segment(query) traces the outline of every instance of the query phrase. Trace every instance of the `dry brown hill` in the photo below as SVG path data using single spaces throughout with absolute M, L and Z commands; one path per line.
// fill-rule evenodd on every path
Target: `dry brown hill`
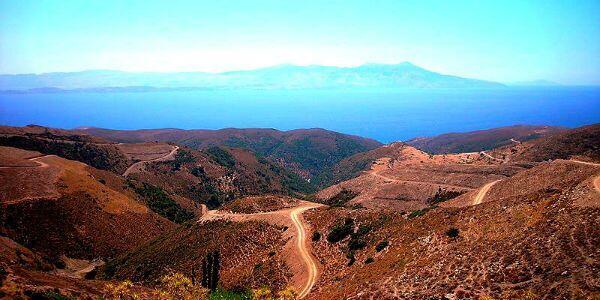
M 148 209 L 146 203 L 127 187 L 122 179 L 110 172 L 99 170 L 78 162 L 65 159 L 52 155 L 42 155 L 38 153 L 14 148 L 0 147 L 0 157 L 11 157 L 13 164 L 0 166 L 0 204 L 2 208 L 0 216 L 0 226 L 2 234 L 29 248 L 38 252 L 51 259 L 57 259 L 62 255 L 74 258 L 83 258 L 87 259 L 112 257 L 131 249 L 145 241 L 173 228 L 174 224 Z M 19 159 L 21 163 L 15 165 L 14 161 Z M 3 163 L 8 159 L 0 159 Z
M 560 133 L 525 142 L 521 144 L 499 148 L 489 153 L 492 155 L 502 159 L 515 161 L 534 162 L 539 162 L 549 160 L 561 159 L 580 158 L 597 161 L 600 160 L 600 124 L 592 124 L 594 125 L 585 126 L 560 132 Z
M 510 126 L 460 133 L 449 133 L 431 137 L 426 137 L 416 138 L 406 141 L 406 143 L 426 152 L 436 154 L 458 153 L 483 151 L 530 140 L 562 132 L 567 129 L 562 127 L 523 125 Z
M 600 167 L 573 162 L 558 161 L 540 165 L 498 182 L 490 191 L 483 204 L 458 208 L 435 208 L 410 215 L 395 213 L 342 208 L 324 209 L 308 213 L 307 219 L 323 237 L 314 244 L 314 252 L 323 266 L 323 273 L 309 299 L 483 299 L 542 299 L 591 299 L 600 296 L 598 287 L 600 236 L 600 192 L 595 190 L 593 182 L 600 174 Z M 461 197 L 471 198 L 468 194 Z M 457 199 L 448 203 L 461 201 Z
M 68 159 L 80 161 L 99 169 L 112 171 L 119 174 L 125 171 L 130 162 L 115 143 L 109 142 L 101 138 L 84 135 L 58 129 L 30 125 L 25 127 L 14 127 L 0 126 L 0 146 L 5 146 L 40 152 L 46 154 L 54 154 Z
M 150 285 L 170 270 L 174 270 L 192 278 L 197 278 L 202 275 L 202 265 L 209 252 L 219 251 L 221 269 L 219 282 L 222 288 L 241 291 L 251 288 L 259 288 L 263 286 L 268 286 L 276 290 L 283 289 L 288 285 L 292 275 L 287 265 L 283 262 L 282 251 L 286 241 L 283 236 L 287 230 L 292 229 L 255 221 L 237 222 L 217 220 L 191 224 L 183 226 L 139 247 L 135 250 L 108 263 L 104 268 L 102 276 L 106 278 L 129 279 L 139 282 L 143 282 Z
M 286 168 L 248 150 L 216 146 L 205 148 L 201 151 L 186 147 L 161 142 L 121 143 L 109 142 L 102 138 L 92 136 L 75 131 L 69 131 L 36 126 L 25 127 L 0 127 L 0 144 L 30 150 L 38 151 L 44 154 L 54 154 L 65 158 L 82 162 L 100 169 L 111 171 L 129 179 L 129 183 L 135 190 L 145 194 L 160 194 L 156 197 L 164 198 L 162 194 L 166 194 L 192 213 L 197 213 L 199 204 L 206 203 L 213 207 L 236 197 L 268 193 L 272 194 L 299 195 L 314 192 L 314 187 L 308 182 Z
M 235 198 L 248 195 L 274 194 L 287 195 L 302 195 L 314 191 L 313 187 L 305 180 L 274 163 L 264 159 L 247 150 L 221 147 L 213 147 L 200 151 L 185 147 L 181 147 L 176 153 L 172 160 L 150 162 L 138 171 L 130 173 L 127 177 L 130 181 L 138 182 L 137 187 L 145 183 L 162 189 L 170 195 L 175 195 L 194 201 L 188 205 L 196 207 L 200 204 L 207 204 L 211 209 Z M 180 198 L 181 202 L 187 202 Z
M 345 205 L 350 206 L 357 205 L 372 208 L 392 209 L 410 211 L 421 209 L 452 198 L 475 189 L 488 182 L 510 176 L 521 170 L 520 166 L 509 164 L 504 164 L 479 153 L 471 153 L 447 155 L 430 155 L 405 144 L 401 143 L 394 143 L 365 154 L 365 161 L 369 161 L 373 158 L 381 156 L 357 177 L 339 183 L 322 190 L 316 194 L 316 200 L 333 205 Z

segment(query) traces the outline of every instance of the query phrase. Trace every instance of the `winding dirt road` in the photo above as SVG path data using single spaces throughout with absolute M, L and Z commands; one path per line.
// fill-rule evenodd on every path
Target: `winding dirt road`
M 27 159 L 27 160 L 34 162 L 38 164 L 37 166 L 0 166 L 0 169 L 17 168 L 46 168 L 50 166 L 46 163 L 42 161 L 39 161 L 39 159 L 47 157 L 55 156 L 53 155 L 43 155 L 42 156 L 38 156 L 31 158 Z
M 485 196 L 492 186 L 501 180 L 496 180 L 492 182 L 486 184 L 482 187 L 480 189 L 473 200 L 472 205 L 476 205 L 481 204 Z
M 375 177 L 376 177 L 380 178 L 390 183 L 407 183 L 424 184 L 428 184 L 435 185 L 446 188 L 460 189 L 467 190 L 473 190 L 472 188 L 461 186 L 452 185 L 440 183 L 432 182 L 414 181 L 397 179 L 386 176 L 380 174 L 383 170 L 375 171 L 377 170 L 369 170 L 371 171 L 367 171 L 367 173 Z
M 302 298 L 306 297 L 314 285 L 317 279 L 318 269 L 314 259 L 311 255 L 306 244 L 306 231 L 298 216 L 304 212 L 304 211 L 314 207 L 301 206 L 294 209 L 290 212 L 290 216 L 296 228 L 297 232 L 297 237 L 296 241 L 298 251 L 306 266 L 308 270 L 307 280 L 304 286 L 298 294 L 298 298 Z
M 174 146 L 174 148 L 167 154 L 163 156 L 149 160 L 140 161 L 135 163 L 128 167 L 122 175 L 122 176 L 126 177 L 132 173 L 132 172 L 136 172 L 142 169 L 145 163 L 152 162 L 165 161 L 173 159 L 174 155 L 175 155 L 179 148 L 178 146 Z
M 569 160 L 569 162 L 577 163 L 587 165 L 593 166 L 600 167 L 600 163 L 596 163 L 583 161 L 572 159 Z M 597 175 L 594 179 L 593 181 L 594 189 L 598 192 L 600 193 L 600 175 Z
M 224 212 L 216 210 L 206 210 L 204 204 L 202 208 L 206 213 L 202 215 L 199 222 L 217 219 L 225 219 L 233 221 L 237 221 L 260 220 L 268 222 L 276 222 L 277 219 L 283 217 L 293 224 L 296 229 L 295 240 L 295 251 L 297 255 L 301 260 L 304 266 L 304 271 L 299 274 L 299 277 L 304 284 L 298 288 L 298 298 L 300 299 L 307 296 L 317 280 L 319 273 L 316 261 L 310 253 L 310 246 L 307 242 L 307 231 L 306 226 L 303 222 L 301 215 L 305 211 L 323 206 L 322 204 L 303 201 L 298 206 L 291 208 L 274 211 L 254 213 L 249 214 L 233 213 Z

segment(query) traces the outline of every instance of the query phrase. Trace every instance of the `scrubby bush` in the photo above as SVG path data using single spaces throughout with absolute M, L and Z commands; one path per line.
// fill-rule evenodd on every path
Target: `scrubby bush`
M 277 293 L 277 300 L 293 300 L 297 299 L 297 293 L 293 288 L 289 287 Z
M 252 295 L 251 291 L 234 291 L 217 288 L 216 290 L 211 292 L 209 296 L 209 300 L 250 300 L 252 299 Z
M 343 207 L 346 203 L 354 198 L 359 194 L 357 193 L 349 190 L 343 189 L 337 194 L 328 200 L 327 199 L 327 204 L 328 204 L 332 207 Z
M 380 252 L 386 248 L 389 244 L 390 243 L 386 240 L 382 241 L 376 245 L 375 250 L 378 252 Z
M 110 283 L 105 286 L 104 291 L 103 299 L 120 300 L 149 299 L 167 299 L 198 300 L 204 300 L 208 299 L 209 291 L 201 286 L 195 283 L 189 278 L 179 273 L 171 273 L 160 278 L 159 285 L 153 290 L 141 289 L 128 280 L 118 283 Z
M 198 284 L 196 284 L 190 279 L 179 273 L 172 273 L 162 277 L 160 280 L 160 287 L 161 295 L 165 295 L 167 299 L 180 299 L 189 300 L 204 299 L 208 299 L 208 294 L 209 290 L 205 288 Z
M 204 152 L 208 154 L 214 161 L 223 166 L 230 168 L 234 167 L 236 163 L 236 161 L 232 154 L 226 150 L 220 147 L 215 146 L 207 149 Z
M 348 246 L 349 250 L 360 250 L 365 248 L 367 243 L 359 238 L 353 238 L 348 242 Z
M 191 174 L 197 177 L 204 179 L 207 177 L 204 169 L 202 166 L 199 166 L 192 168 L 190 172 L 192 173 Z
M 339 223 L 332 227 L 327 237 L 328 242 L 332 243 L 336 243 L 342 240 L 348 236 L 353 233 L 354 225 L 354 220 L 350 218 L 346 218 L 343 224 L 339 224 Z
M 415 218 L 423 215 L 430 210 L 436 208 L 436 206 L 430 206 L 432 207 L 428 207 L 418 210 L 416 210 L 410 213 L 408 216 L 409 219 Z
M 459 235 L 459 229 L 452 227 L 454 228 L 451 228 L 446 231 L 446 235 L 451 238 L 457 238 Z
M 151 210 L 168 219 L 176 223 L 182 223 L 194 218 L 194 214 L 184 209 L 167 195 L 162 189 L 145 183 L 140 187 L 135 187 L 135 191 L 144 199 Z
M 438 190 L 434 196 L 428 199 L 427 198 L 427 203 L 434 205 L 457 197 L 465 193 L 464 191 L 450 191 L 440 188 L 438 188 Z
M 351 252 L 348 252 L 346 256 L 349 260 L 347 265 L 350 266 L 351 266 L 355 263 L 356 259 L 353 251 L 349 251 Z
M 196 160 L 196 159 L 191 153 L 191 152 L 181 149 L 179 150 L 178 150 L 173 160 L 169 162 L 168 163 L 172 165 L 172 170 L 175 171 L 180 170 L 182 165 L 188 163 L 197 161 Z
M 372 227 L 371 225 L 361 224 L 358 229 L 356 233 L 354 233 L 354 236 L 360 237 L 365 235 L 369 233 L 372 229 Z
M 312 241 L 316 242 L 320 240 L 321 239 L 321 235 L 320 232 L 316 231 L 314 233 L 313 231 L 312 237 Z
M 267 287 L 261 287 L 263 288 L 255 289 L 252 292 L 252 299 L 255 300 L 272 300 L 272 294 L 271 290 Z

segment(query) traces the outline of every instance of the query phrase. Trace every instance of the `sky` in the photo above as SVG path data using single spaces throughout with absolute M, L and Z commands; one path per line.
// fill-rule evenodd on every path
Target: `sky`
M 114 0 L 58 1 L 0 0 L 0 74 L 63 72 L 97 69 L 132 71 L 200 71 L 216 72 L 256 68 L 280 64 L 352 66 L 368 63 L 397 63 L 406 61 L 440 73 L 504 82 L 525 81 L 543 79 L 566 84 L 600 84 L 600 1 L 524 1 L 398 1 L 351 1 L 292 1 L 245 1 L 130 1 Z

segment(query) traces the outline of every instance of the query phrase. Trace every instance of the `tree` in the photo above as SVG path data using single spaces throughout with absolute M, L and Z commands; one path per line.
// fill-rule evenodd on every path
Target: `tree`
M 201 285 L 204 287 L 209 289 L 213 291 L 217 288 L 219 280 L 220 264 L 220 250 L 214 250 L 216 251 L 209 252 L 203 260 L 202 265 L 202 280 Z

